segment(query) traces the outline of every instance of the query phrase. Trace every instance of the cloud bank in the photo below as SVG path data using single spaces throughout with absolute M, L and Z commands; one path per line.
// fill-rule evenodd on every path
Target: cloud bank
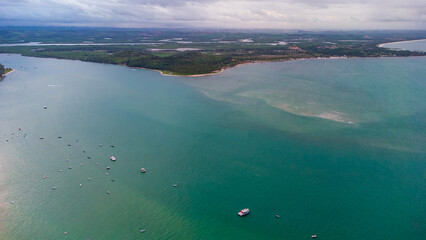
M 426 0 L 389 0 L 385 1 L 379 0 L 267 0 L 261 1 L 257 0 L 55 0 L 3 0 L 0 9 L 0 25 L 33 25 L 121 27 L 144 28 L 158 27 L 179 28 L 195 27 L 204 28 L 241 28 L 280 29 L 317 29 L 321 30 L 332 29 L 426 29 Z

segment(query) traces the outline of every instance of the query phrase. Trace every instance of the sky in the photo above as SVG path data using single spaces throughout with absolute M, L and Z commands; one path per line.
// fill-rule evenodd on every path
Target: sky
M 76 26 L 99 27 L 152 28 L 193 28 L 240 29 L 273 29 L 292 30 L 296 29 L 311 30 L 368 30 L 391 29 L 426 30 L 426 0 L 123 0 L 122 0 L 0 0 L 0 25 L 7 26 Z

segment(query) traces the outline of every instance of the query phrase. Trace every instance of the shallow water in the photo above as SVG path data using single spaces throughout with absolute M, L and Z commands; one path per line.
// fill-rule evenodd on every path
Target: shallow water
M 324 239 L 420 239 L 426 228 L 425 195 L 426 85 L 424 81 L 426 57 L 311 60 L 243 65 L 213 76 L 197 78 L 167 77 L 152 71 L 75 61 L 23 57 L 15 55 L 0 55 L 0 62 L 17 70 L 0 81 L 0 239 L 199 239 L 308 239 L 313 233 Z M 239 210 L 247 207 L 251 209 L 250 215 L 243 218 L 236 216 Z M 118 161 L 110 162 L 109 155 L 114 155 Z M 146 168 L 148 173 L 140 174 L 140 167 Z

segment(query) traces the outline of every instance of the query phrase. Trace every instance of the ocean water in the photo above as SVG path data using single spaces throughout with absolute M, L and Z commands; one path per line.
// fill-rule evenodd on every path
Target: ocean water
M 196 78 L 163 76 L 153 71 L 76 61 L 34 58 L 0 54 L 0 63 L 17 70 L 0 81 L 0 239 L 289 239 L 309 239 L 313 233 L 324 239 L 422 239 L 426 231 L 426 82 L 425 57 L 307 60 L 284 62 L 248 64 L 229 69 L 218 75 Z M 236 215 L 243 208 L 250 208 L 251 214 L 243 218 Z M 109 160 L 111 154 L 117 158 L 116 163 Z M 139 172 L 143 166 L 148 173 Z
M 426 50 L 426 39 L 421 39 L 423 40 L 419 40 L 400 42 L 396 42 L 383 44 L 382 47 L 389 48 L 406 50 L 413 51 L 421 51 L 425 52 Z

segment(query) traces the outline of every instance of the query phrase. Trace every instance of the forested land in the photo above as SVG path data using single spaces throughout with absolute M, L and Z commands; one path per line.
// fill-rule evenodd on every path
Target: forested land
M 70 45 L 0 46 L 0 53 L 17 53 L 27 56 L 43 57 L 78 60 L 101 63 L 115 64 L 159 70 L 169 74 L 184 75 L 204 74 L 213 72 L 242 63 L 257 61 L 276 61 L 301 58 L 340 57 L 383 57 L 406 56 L 425 56 L 424 52 L 406 51 L 377 47 L 382 43 L 426 38 L 426 31 L 363 31 L 341 32 L 306 32 L 302 31 L 288 32 L 273 32 L 201 30 L 126 29 L 56 28 L 0 28 L 0 43 L 19 43 L 40 42 L 44 44 L 68 43 L 85 45 Z

